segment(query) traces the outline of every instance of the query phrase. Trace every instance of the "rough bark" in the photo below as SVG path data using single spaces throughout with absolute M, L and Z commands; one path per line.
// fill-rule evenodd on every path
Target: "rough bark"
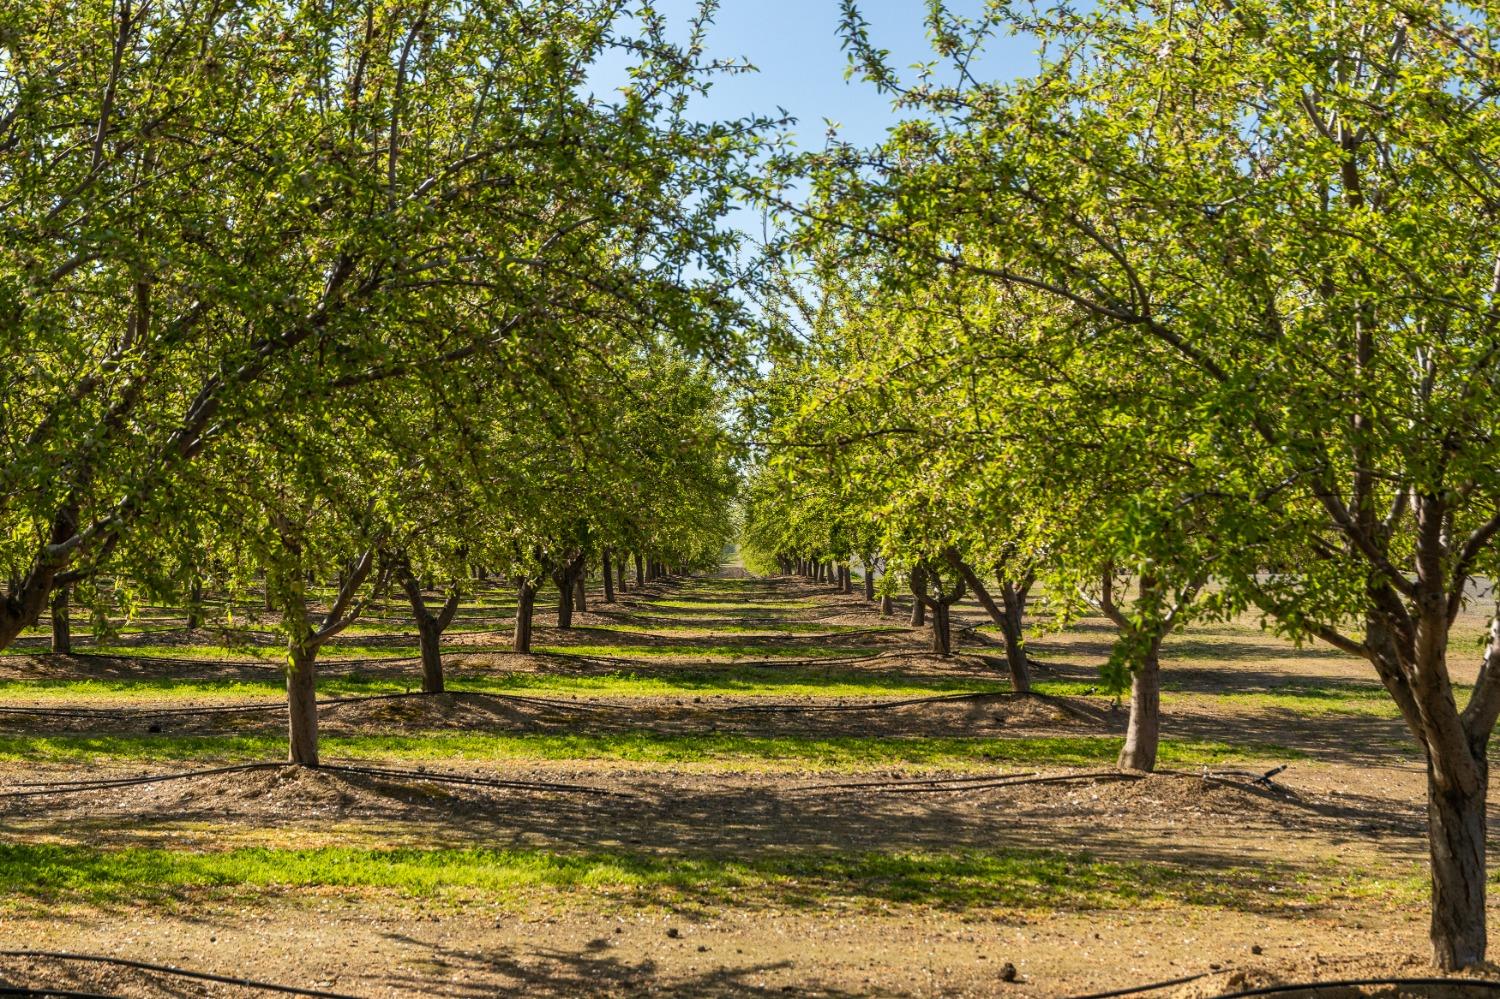
M 875 578 L 874 571 L 868 562 L 863 563 L 863 583 L 864 599 L 868 602 L 874 602 L 876 596 L 875 589 Z
M 440 633 L 432 616 L 425 614 L 417 619 L 417 626 L 422 669 L 422 683 L 421 688 L 424 693 L 441 693 L 444 689 L 444 679 L 441 652 L 441 642 Z
M 849 565 L 845 564 L 839 567 L 839 571 L 840 589 L 842 594 L 852 594 L 852 572 Z
M 581 566 L 574 576 L 573 585 L 574 610 L 580 612 L 587 612 L 586 572 Z
M 1132 673 L 1129 719 L 1125 741 L 1117 761 L 1119 769 L 1129 771 L 1154 772 L 1158 753 L 1161 721 L 1160 706 L 1160 670 L 1157 643 L 1153 642 L 1148 652 Z
M 1448 972 L 1481 965 L 1486 952 L 1487 936 L 1485 897 L 1486 873 L 1486 803 L 1488 783 L 1486 758 L 1482 752 L 1475 757 L 1485 772 L 1476 789 L 1458 788 L 1442 780 L 1430 758 L 1428 765 L 1428 827 L 1432 890 L 1432 906 L 1430 932 L 1436 966 Z
M 51 622 L 51 652 L 67 654 L 72 652 L 69 607 L 69 587 L 61 586 L 55 590 L 50 606 Z
M 932 652 L 941 655 L 950 655 L 952 650 L 951 641 L 950 612 L 950 604 L 938 602 L 932 608 Z
M 289 717 L 289 763 L 316 768 L 319 764 L 318 723 L 316 699 L 315 649 L 293 639 L 289 644 L 289 664 L 287 678 Z
M 602 553 L 603 603 L 610 604 L 615 602 L 613 570 L 609 549 L 604 549 Z
M 645 580 L 643 562 L 643 556 L 637 552 L 634 556 L 635 578 L 636 588 L 639 589 L 644 585 Z
M 1386 626 L 1384 635 L 1399 654 L 1395 669 L 1379 670 L 1384 674 L 1395 672 L 1407 682 L 1396 699 L 1415 701 L 1415 734 L 1426 749 L 1428 777 L 1428 830 L 1432 891 L 1430 932 L 1434 963 L 1446 972 L 1482 965 L 1486 955 L 1488 745 L 1500 703 L 1496 696 L 1500 677 L 1500 618 L 1492 620 L 1489 646 L 1468 705 L 1457 713 L 1446 661 L 1448 638 L 1458 601 L 1428 582 L 1442 579 L 1439 559 L 1422 560 L 1426 538 L 1419 540 L 1418 592 L 1415 601 L 1415 629 L 1405 629 L 1406 643 L 1396 639 L 1402 628 Z
M 879 613 L 881 617 L 889 617 L 894 615 L 894 603 L 893 599 L 889 594 L 881 595 Z
M 514 652 L 530 653 L 534 612 L 537 586 L 527 578 L 519 584 L 516 618 L 513 640 Z

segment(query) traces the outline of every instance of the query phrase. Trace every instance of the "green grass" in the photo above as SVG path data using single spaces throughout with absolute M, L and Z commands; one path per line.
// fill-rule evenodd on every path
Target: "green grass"
M 1000 765 L 1105 766 L 1113 763 L 1123 740 L 1106 736 L 1010 738 L 937 737 L 922 738 L 751 736 L 732 734 L 669 734 L 643 730 L 609 733 L 517 734 L 445 730 L 379 735 L 324 734 L 320 745 L 325 758 L 402 761 L 509 761 L 602 760 L 651 765 L 703 764 L 730 769 L 787 769 L 853 772 L 872 769 L 975 770 Z M 279 733 L 260 732 L 234 735 L 119 734 L 79 735 L 0 734 L 0 760 L 72 762 L 177 760 L 219 762 L 276 759 L 285 753 L 285 737 Z M 1229 761 L 1297 758 L 1303 755 L 1277 746 L 1235 745 L 1197 740 L 1163 740 L 1158 760 L 1165 765 L 1216 764 Z
M 565 676 L 541 673 L 512 673 L 491 677 L 454 679 L 453 689 L 477 689 L 496 692 L 512 691 L 609 696 L 727 695 L 766 697 L 820 696 L 825 697 L 918 697 L 950 693 L 994 693 L 1009 690 L 1007 682 L 949 677 L 921 677 L 837 669 L 782 668 L 762 666 L 727 666 L 719 669 L 675 668 L 654 675 L 623 670 L 594 676 Z
M 1163 704 L 1214 703 L 1246 708 L 1255 711 L 1279 710 L 1309 717 L 1348 715 L 1396 719 L 1400 717 L 1399 710 L 1384 689 L 1378 686 L 1343 683 L 1322 684 L 1291 682 L 1267 690 L 1231 691 L 1218 692 L 1186 689 L 1181 685 L 1165 679 L 1163 686 Z M 1112 697 L 1101 681 L 1041 681 L 1033 684 L 1036 692 L 1054 696 L 1081 696 Z M 1468 688 L 1455 684 L 1455 691 L 1461 703 L 1465 700 Z
M 576 645 L 536 645 L 532 648 L 535 653 L 630 659 L 641 659 L 674 657 L 704 660 L 746 658 L 804 658 L 835 659 L 871 654 L 869 649 L 831 649 L 821 645 L 803 644 L 792 645 L 788 644 L 762 645 L 746 642 L 736 643 L 674 645 L 670 646 L 582 644 Z
M 736 696 L 916 697 L 957 692 L 988 693 L 1008 691 L 1006 682 L 948 677 L 918 677 L 853 670 L 736 666 L 711 669 L 665 667 L 664 672 L 651 674 L 620 670 L 588 677 L 536 672 L 508 672 L 479 675 L 449 672 L 449 690 L 504 694 L 509 692 L 609 696 L 731 695 Z M 263 679 L 186 679 L 163 677 L 92 679 L 0 679 L 0 700 L 9 703 L 26 700 L 77 701 L 283 698 L 285 685 L 277 674 Z M 420 686 L 416 669 L 397 677 L 373 677 L 356 672 L 340 676 L 325 676 L 319 679 L 319 694 L 324 697 L 356 696 L 404 692 Z
M 858 632 L 899 632 L 907 629 L 894 627 L 865 628 L 861 626 L 827 625 L 811 622 L 764 623 L 754 624 L 702 624 L 686 619 L 680 622 L 668 623 L 622 624 L 575 626 L 576 630 L 586 631 L 671 635 L 728 634 L 752 634 L 770 636 L 781 634 L 814 634 L 835 635 Z
M 1271 690 L 1212 694 L 1170 694 L 1166 702 L 1193 697 L 1210 697 L 1222 703 L 1262 710 L 1273 709 L 1292 712 L 1304 716 L 1354 715 L 1395 719 L 1400 717 L 1400 710 L 1384 688 L 1341 685 L 1288 684 Z M 1461 704 L 1465 695 L 1456 689 Z
M 285 663 L 286 649 L 280 645 L 256 647 L 231 647 L 209 644 L 163 645 L 121 645 L 109 643 L 96 645 L 80 641 L 73 645 L 77 653 L 125 658 L 163 658 L 215 662 L 228 659 L 277 664 Z M 365 659 L 404 658 L 417 656 L 418 650 L 415 644 L 409 647 L 366 647 L 330 642 L 321 652 L 319 660 L 337 662 L 340 657 Z M 37 650 L 12 647 L 4 650 L 0 655 L 32 655 Z
M 758 600 L 748 599 L 735 601 L 706 599 L 700 600 L 687 600 L 679 599 L 650 601 L 642 605 L 643 609 L 667 608 L 682 611 L 735 611 L 743 613 L 754 613 L 770 610 L 807 609 L 817 604 L 813 600 Z
M 824 906 L 832 902 L 927 905 L 963 909 L 1133 909 L 1188 905 L 1261 911 L 1345 897 L 1347 882 L 1272 865 L 1207 869 L 1146 862 L 1101 860 L 1083 852 L 1019 849 L 994 851 L 802 854 L 729 859 L 609 850 L 567 853 L 532 848 L 478 849 L 239 848 L 212 852 L 135 848 L 108 850 L 50 844 L 0 845 L 0 887 L 15 905 L 20 898 L 101 905 L 176 900 L 197 891 L 231 890 L 242 900 L 247 891 L 310 888 L 389 891 L 406 897 L 514 902 L 537 889 L 610 899 L 634 905 Z M 1420 878 L 1379 878 L 1380 893 L 1389 900 L 1419 899 L 1424 889 Z M 1358 879 L 1362 892 L 1373 887 L 1367 873 Z

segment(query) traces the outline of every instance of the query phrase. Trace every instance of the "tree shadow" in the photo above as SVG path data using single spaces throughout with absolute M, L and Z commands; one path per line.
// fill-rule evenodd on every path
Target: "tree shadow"
M 432 970 L 432 974 L 383 974 L 366 980 L 414 994 L 470 999 L 495 996 L 497 988 L 513 989 L 528 996 L 571 996 L 602 993 L 619 994 L 645 993 L 668 996 L 746 997 L 787 994 L 788 987 L 757 981 L 770 974 L 784 976 L 796 968 L 792 961 L 759 962 L 755 961 L 724 962 L 706 953 L 701 960 L 712 967 L 668 973 L 651 957 L 629 957 L 615 952 L 616 942 L 607 937 L 594 938 L 577 951 L 542 945 L 523 949 L 514 945 L 486 948 L 482 954 L 449 947 L 394 932 L 385 938 L 417 952 L 408 962 Z M 803 979 L 793 990 L 796 994 L 832 997 L 883 994 L 877 991 L 852 992 Z

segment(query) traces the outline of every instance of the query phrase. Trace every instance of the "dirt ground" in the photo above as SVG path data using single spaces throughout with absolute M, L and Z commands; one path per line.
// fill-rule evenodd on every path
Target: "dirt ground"
M 274 767 L 66 794 L 0 798 L 4 842 L 210 851 L 232 846 L 626 850 L 670 859 L 1047 850 L 1123 865 L 1165 865 L 1190 877 L 1140 904 L 963 904 L 937 896 L 908 901 L 836 882 L 739 899 L 710 895 L 638 904 L 626 895 L 535 888 L 514 897 L 416 897 L 375 889 L 266 887 L 249 892 L 195 891 L 125 903 L 15 899 L 0 908 L 0 950 L 109 955 L 347 995 L 374 997 L 532 995 L 1072 996 L 1190 977 L 1144 995 L 1206 997 L 1267 984 L 1381 975 L 1427 976 L 1423 772 L 1396 719 L 1379 713 L 1312 714 L 1251 696 L 1309 684 L 1370 688 L 1368 666 L 1323 648 L 1297 649 L 1242 624 L 1179 635 L 1167 646 L 1166 736 L 1246 747 L 1241 762 L 1177 768 L 1139 779 L 1052 764 L 814 772 L 776 765 L 647 764 L 582 758 L 542 762 L 447 760 L 388 766 L 398 774 Z M 1105 695 L 1069 693 L 1032 699 L 993 694 L 964 699 L 721 696 L 567 698 L 481 695 L 383 700 L 324 707 L 323 731 L 649 732 L 807 737 L 1057 737 L 1118 735 L 1125 719 Z M 671 649 L 671 656 L 626 661 L 642 673 L 694 664 L 694 645 L 730 641 L 714 625 L 838 624 L 858 632 L 796 631 L 784 640 L 845 651 L 837 668 L 992 680 L 999 676 L 995 636 L 971 629 L 951 660 L 925 654 L 926 633 L 892 626 L 861 599 L 790 581 L 767 581 L 746 611 L 655 606 L 693 601 L 668 588 L 581 615 L 582 624 L 691 624 L 703 633 L 609 632 L 607 644 Z M 0 954 L 0 983 L 138 997 L 266 995 L 265 991 L 65 958 Z M 283 722 L 274 711 L 226 716 L 150 715 L 201 702 L 130 700 L 128 713 L 56 715 L 14 697 L 5 727 L 35 736 L 138 731 L 154 723 L 178 734 L 275 732 Z M 125 678 L 145 671 L 186 678 L 265 677 L 265 665 L 34 655 L 0 659 L 0 678 Z M 448 655 L 453 682 L 499 670 L 618 671 L 622 656 L 528 657 L 464 649 L 496 641 L 477 619 Z M 1095 683 L 1110 635 L 1099 621 L 1033 643 L 1042 683 Z M 35 790 L 34 783 L 188 771 L 196 764 L 105 761 L 0 764 L 0 790 Z M 603 644 L 602 632 L 540 630 L 538 644 Z M 1343 995 L 1463 995 L 1454 987 L 1332 992 Z M 436 783 L 412 777 L 414 769 L 475 778 L 476 784 Z M 361 664 L 364 675 L 411 673 L 411 663 Z M 1252 778 L 1280 763 L 1288 766 L 1268 785 Z M 963 607 L 962 624 L 983 624 L 978 607 Z

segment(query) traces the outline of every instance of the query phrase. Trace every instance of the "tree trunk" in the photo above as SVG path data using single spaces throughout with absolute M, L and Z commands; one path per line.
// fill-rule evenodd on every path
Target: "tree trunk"
M 1156 763 L 1160 734 L 1160 666 L 1155 642 L 1132 674 L 1129 722 L 1125 742 L 1118 759 L 1118 769 L 1130 771 L 1153 772 Z
M 202 577 L 195 573 L 192 579 L 188 598 L 189 602 L 186 623 L 187 629 L 191 631 L 200 627 L 202 623 Z
M 289 718 L 289 763 L 316 768 L 319 764 L 318 739 L 318 722 L 316 702 L 315 652 L 292 641 L 289 645 L 289 668 L 287 679 Z
M 419 642 L 422 664 L 422 692 L 431 694 L 444 692 L 444 678 L 441 654 L 441 634 L 437 621 L 432 615 L 423 613 L 417 620 Z
M 1007 666 L 1013 691 L 1017 693 L 1030 693 L 1029 665 L 1026 658 L 1019 624 L 1021 611 L 1015 600 L 1015 588 L 1003 580 L 998 580 L 1005 606 L 999 606 L 972 567 L 952 548 L 945 552 L 945 558 L 961 575 L 991 619 L 1001 630 L 1006 650 Z
M 1004 617 L 1000 624 L 1005 644 L 1007 663 L 1014 692 L 1021 693 L 1030 693 L 1030 667 L 1024 641 L 1024 607 L 1029 584 L 1025 587 L 1018 587 L 1008 583 L 1001 583 L 1001 590 L 1004 603 Z
M 585 569 L 580 568 L 574 577 L 573 587 L 574 595 L 574 610 L 581 612 L 587 612 L 586 579 L 587 573 Z
M 1432 907 L 1430 933 L 1436 965 L 1444 971 L 1457 971 L 1481 964 L 1485 958 L 1487 937 L 1485 898 L 1486 874 L 1486 805 L 1488 781 L 1486 754 L 1483 748 L 1475 755 L 1481 775 L 1479 788 L 1468 792 L 1443 787 L 1429 757 L 1428 769 L 1428 825 L 1432 889 Z
M 643 556 L 637 552 L 634 556 L 635 578 L 636 588 L 639 589 L 643 586 L 645 581 L 643 565 Z
M 939 600 L 932 609 L 932 651 L 936 654 L 945 656 L 951 654 L 950 605 Z
M 864 599 L 868 602 L 874 602 L 875 598 L 875 580 L 874 571 L 868 563 L 865 563 L 863 567 L 863 579 Z
M 69 608 L 69 587 L 61 586 L 55 590 L 51 603 L 51 650 L 55 653 L 70 654 L 72 650 Z
M 968 563 L 952 548 L 944 553 L 947 560 L 963 577 L 966 583 L 974 592 L 976 599 L 985 610 L 993 622 L 1003 628 L 1005 623 L 1005 615 L 979 577 Z
M 565 578 L 559 587 L 559 595 L 557 615 L 557 628 L 565 630 L 571 628 L 574 603 L 573 587 L 570 579 Z
M 627 581 L 625 560 L 621 558 L 616 565 L 617 589 L 622 594 L 627 592 Z
M 839 567 L 840 588 L 842 593 L 847 595 L 852 593 L 852 572 L 850 566 L 846 564 Z
M 926 572 L 924 567 L 919 564 L 911 569 L 909 580 L 909 588 L 914 597 L 910 621 L 911 627 L 920 627 L 926 623 L 926 608 L 922 595 L 926 587 Z
M 422 666 L 422 689 L 424 693 L 441 693 L 445 689 L 441 653 L 441 636 L 456 611 L 459 598 L 459 588 L 456 580 L 440 615 L 435 615 L 428 610 L 422 585 L 412 572 L 403 554 L 395 569 L 396 576 L 408 598 L 417 629 Z
M 519 587 L 513 645 L 514 651 L 524 653 L 530 653 L 533 619 L 537 587 L 529 580 L 523 580 Z
M 894 603 L 893 598 L 887 594 L 880 597 L 880 607 L 879 612 L 881 617 L 889 617 L 894 615 Z
M 615 602 L 613 571 L 609 550 L 605 549 L 602 554 L 603 602 L 610 605 Z

